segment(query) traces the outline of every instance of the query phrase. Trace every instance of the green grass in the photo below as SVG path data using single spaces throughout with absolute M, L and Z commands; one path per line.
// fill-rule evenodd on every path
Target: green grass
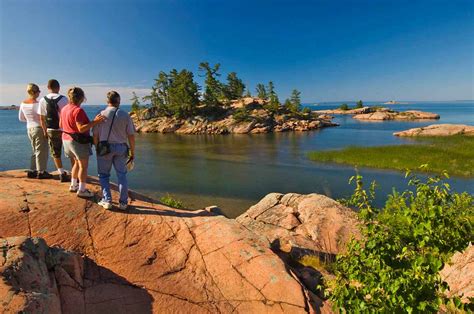
M 327 162 L 384 169 L 409 170 L 419 170 L 418 167 L 423 164 L 427 165 L 422 171 L 433 173 L 440 173 L 445 170 L 452 176 L 467 177 L 474 177 L 474 137 L 464 136 L 449 136 L 447 137 L 436 137 L 415 138 L 416 144 L 369 147 L 364 147 L 352 146 L 341 150 L 327 151 L 315 151 L 309 153 L 309 158 L 314 161 Z

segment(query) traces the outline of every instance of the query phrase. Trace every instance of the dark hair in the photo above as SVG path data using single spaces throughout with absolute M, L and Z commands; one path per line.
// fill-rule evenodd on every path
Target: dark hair
M 119 104 L 120 104 L 120 95 L 115 91 L 109 91 L 107 94 L 107 102 L 115 106 Z
M 85 94 L 83 90 L 81 88 L 77 87 L 73 87 L 68 90 L 68 95 L 69 101 L 75 104 L 78 104 L 84 101 L 85 101 Z
M 60 85 L 58 81 L 55 79 L 50 79 L 47 84 L 48 89 L 53 90 L 58 90 L 60 89 Z

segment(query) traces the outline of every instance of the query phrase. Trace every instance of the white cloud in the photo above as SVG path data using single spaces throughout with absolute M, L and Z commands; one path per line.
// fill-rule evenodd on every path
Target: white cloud
M 62 84 L 61 89 L 61 94 L 66 94 L 69 88 L 75 86 L 81 87 L 85 92 L 87 100 L 86 104 L 95 105 L 105 104 L 107 91 L 116 90 L 121 96 L 123 104 L 129 104 L 133 91 L 140 97 L 141 97 L 150 93 L 150 88 L 131 86 L 124 83 L 95 83 L 71 84 Z M 0 105 L 7 105 L 18 104 L 27 97 L 26 92 L 27 83 L 25 84 L 6 84 L 0 83 Z M 41 95 L 40 97 L 46 95 L 48 92 L 46 85 L 40 85 Z

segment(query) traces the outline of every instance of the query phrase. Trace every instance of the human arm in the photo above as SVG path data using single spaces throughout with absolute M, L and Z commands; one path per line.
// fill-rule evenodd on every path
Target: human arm
M 40 117 L 40 125 L 43 131 L 43 133 L 46 137 L 47 135 L 46 116 L 46 104 L 44 98 L 42 98 L 39 103 L 38 107 L 37 112 Z
M 89 131 L 92 128 L 97 125 L 101 123 L 105 120 L 105 117 L 100 114 L 98 114 L 94 119 L 94 120 L 88 123 L 84 123 L 77 121 L 76 122 L 76 126 L 79 132 L 82 133 Z
M 130 150 L 130 159 L 133 160 L 135 155 L 135 138 L 134 134 L 130 134 L 129 136 L 128 134 L 128 139 Z
M 20 104 L 19 115 L 18 114 L 19 121 L 23 122 L 27 122 L 26 118 L 23 111 L 23 106 L 21 105 Z
M 40 115 L 40 124 L 43 131 L 43 133 L 47 138 L 47 132 L 46 121 L 46 117 L 44 115 Z
M 98 129 L 98 127 L 93 127 L 93 132 L 92 130 L 93 138 L 93 144 L 97 147 L 98 144 L 100 139 Z

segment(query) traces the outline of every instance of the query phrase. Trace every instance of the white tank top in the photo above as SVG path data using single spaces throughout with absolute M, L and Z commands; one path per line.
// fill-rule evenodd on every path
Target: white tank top
M 40 121 L 40 117 L 38 113 L 38 102 L 30 104 L 26 104 L 22 102 L 20 105 L 19 116 L 19 120 L 27 123 L 27 128 L 37 127 L 41 127 Z

